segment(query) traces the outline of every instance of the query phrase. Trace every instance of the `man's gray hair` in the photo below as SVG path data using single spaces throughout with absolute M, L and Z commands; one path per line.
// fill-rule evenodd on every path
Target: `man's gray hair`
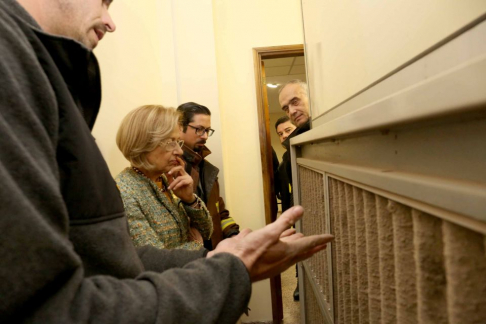
M 292 84 L 296 84 L 300 85 L 301 89 L 304 91 L 306 96 L 308 96 L 308 88 L 307 83 L 299 79 L 293 79 L 280 86 L 278 90 L 278 94 L 282 93 L 281 92 L 287 85 Z

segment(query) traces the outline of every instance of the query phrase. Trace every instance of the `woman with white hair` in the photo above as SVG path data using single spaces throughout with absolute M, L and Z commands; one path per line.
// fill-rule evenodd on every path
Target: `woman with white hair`
M 159 248 L 174 249 L 186 249 L 195 250 L 203 247 L 203 239 L 209 239 L 213 229 L 212 219 L 206 207 L 200 198 L 193 194 L 193 179 L 184 171 L 184 163 L 181 158 L 183 141 L 179 140 L 179 114 L 174 108 L 168 108 L 158 105 L 146 105 L 133 110 L 124 118 L 118 131 L 116 140 L 119 148 L 131 166 L 123 170 L 115 179 L 121 194 L 128 219 L 130 234 L 135 246 L 152 245 Z

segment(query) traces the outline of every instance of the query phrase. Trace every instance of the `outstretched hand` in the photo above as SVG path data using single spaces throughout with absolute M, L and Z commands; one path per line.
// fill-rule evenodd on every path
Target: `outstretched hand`
M 328 242 L 332 241 L 334 237 L 329 234 L 314 235 L 306 237 L 301 233 L 295 233 L 295 230 L 290 228 L 296 221 L 302 217 L 304 211 L 301 206 L 294 206 L 286 211 L 273 223 L 253 232 L 248 229 L 243 230 L 236 236 L 224 240 L 219 243 L 215 250 L 208 253 L 207 257 L 211 257 L 216 254 L 224 252 L 233 254 L 242 260 L 248 270 L 252 282 L 262 280 L 277 275 L 296 263 L 305 260 L 317 252 L 325 249 Z

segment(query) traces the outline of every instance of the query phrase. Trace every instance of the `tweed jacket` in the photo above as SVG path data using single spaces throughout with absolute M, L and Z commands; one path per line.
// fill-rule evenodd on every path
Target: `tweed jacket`
M 189 240 L 188 232 L 191 226 L 198 229 L 204 239 L 210 239 L 213 227 L 211 216 L 205 205 L 200 209 L 194 209 L 184 205 L 180 201 L 171 191 L 172 201 L 163 193 L 153 181 L 137 173 L 131 168 L 125 168 L 115 179 L 119 188 L 128 219 L 130 234 L 135 246 L 151 245 L 160 248 L 197 250 L 203 247 L 202 243 Z M 165 177 L 163 182 L 168 185 Z
M 291 155 L 290 157 L 290 139 L 310 130 L 310 120 L 301 126 L 296 128 L 281 144 L 286 148 L 286 151 L 282 157 L 282 161 L 278 167 L 278 173 L 280 182 L 282 207 L 282 213 L 294 205 L 293 201 L 292 184 Z

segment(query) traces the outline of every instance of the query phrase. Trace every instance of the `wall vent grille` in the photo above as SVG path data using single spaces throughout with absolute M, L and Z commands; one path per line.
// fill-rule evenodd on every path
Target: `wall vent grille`
M 486 323 L 486 237 L 482 234 L 465 228 L 356 186 L 322 172 L 318 172 L 299 165 L 300 204 L 305 208 L 305 215 L 300 228 L 304 234 L 331 233 L 335 235 L 335 241 L 326 251 L 311 258 L 303 263 L 304 275 L 304 305 L 307 323 L 325 322 L 325 318 L 330 318 L 335 324 L 380 323 Z

